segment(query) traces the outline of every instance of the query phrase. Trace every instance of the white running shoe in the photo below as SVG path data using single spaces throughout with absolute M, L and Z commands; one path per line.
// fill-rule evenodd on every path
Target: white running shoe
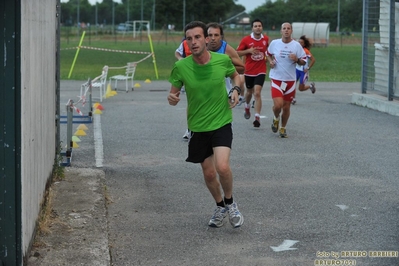
M 208 224 L 208 226 L 213 227 L 219 227 L 223 226 L 223 221 L 224 219 L 227 215 L 227 209 L 226 207 L 222 207 L 218 206 L 215 210 L 213 215 L 210 220 Z
M 238 228 L 239 227 L 243 224 L 244 220 L 243 216 L 242 215 L 238 209 L 237 203 L 235 202 L 234 202 L 230 205 L 226 205 L 226 209 L 228 210 L 229 214 L 229 219 L 230 223 L 234 228 Z
M 191 136 L 191 132 L 188 128 L 183 136 L 183 139 L 186 140 L 188 140 Z

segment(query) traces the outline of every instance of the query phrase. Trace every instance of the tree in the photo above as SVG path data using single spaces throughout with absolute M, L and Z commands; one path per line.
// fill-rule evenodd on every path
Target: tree
M 214 21 L 218 22 L 227 18 L 229 13 L 232 9 L 241 6 L 235 4 L 235 0 L 221 0 L 217 1 L 211 0 L 186 0 L 186 21 L 199 20 L 206 22 Z M 159 28 L 166 24 L 173 24 L 182 30 L 183 16 L 183 0 L 178 1 L 174 0 L 145 0 L 143 3 L 143 20 L 151 20 L 153 10 L 154 2 L 156 3 L 155 14 L 157 27 Z M 127 19 L 128 5 L 129 7 L 129 20 L 141 20 L 141 1 L 133 0 L 122 0 L 122 3 L 113 3 L 113 0 L 103 0 L 98 6 L 97 14 L 99 23 L 112 24 L 112 15 L 113 5 L 115 8 L 115 24 L 125 22 Z M 61 22 L 64 23 L 74 17 L 74 23 L 76 23 L 78 1 L 80 9 L 80 20 L 94 24 L 95 16 L 95 5 L 91 6 L 88 0 L 69 0 L 67 3 L 61 3 Z
M 156 28 L 160 29 L 163 25 L 174 24 L 178 30 L 183 30 L 183 1 L 187 4 L 185 12 L 186 16 L 185 23 L 194 20 L 200 20 L 206 23 L 211 22 L 221 22 L 245 10 L 243 6 L 236 4 L 237 0 L 144 0 L 122 0 L 122 3 L 114 3 L 113 0 L 103 0 L 98 6 L 97 14 L 99 23 L 112 24 L 112 8 L 115 7 L 115 24 L 122 23 L 128 20 L 141 20 L 141 3 L 143 3 L 143 20 L 151 20 L 153 13 L 154 2 L 156 4 L 155 8 Z M 273 26 L 278 29 L 283 22 L 330 22 L 331 28 L 335 28 L 337 24 L 337 10 L 338 0 L 327 1 L 323 0 L 277 0 L 273 2 L 270 0 L 265 0 L 264 4 L 249 13 L 251 20 L 258 18 L 262 20 L 265 29 L 272 29 Z M 71 23 L 76 25 L 77 15 L 77 3 L 79 1 L 80 13 L 80 20 L 94 24 L 95 16 L 95 5 L 91 6 L 88 0 L 68 0 L 70 1 L 61 4 L 61 22 L 66 25 Z M 360 31 L 362 27 L 362 0 L 339 0 L 341 4 L 340 15 L 341 13 L 340 28 L 349 28 L 355 31 Z M 127 13 L 129 9 L 129 16 Z
M 337 11 L 338 1 L 313 0 L 278 0 L 274 2 L 268 1 L 251 12 L 250 19 L 259 18 L 263 21 L 265 29 L 268 29 L 274 25 L 278 29 L 279 25 L 285 22 L 329 22 L 333 29 L 337 24 Z M 341 6 L 341 15 L 340 28 L 350 28 L 353 30 L 360 31 L 362 27 L 362 0 L 340 0 Z

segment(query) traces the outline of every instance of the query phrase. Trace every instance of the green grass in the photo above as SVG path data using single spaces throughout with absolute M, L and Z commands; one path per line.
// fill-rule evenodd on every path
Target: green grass
M 361 61 L 362 49 L 360 44 L 332 44 L 327 47 L 315 47 L 310 50 L 317 61 L 311 71 L 311 80 L 323 82 L 360 82 L 361 78 Z M 133 54 L 80 49 L 73 71 L 71 75 L 70 79 L 75 80 L 85 80 L 89 78 L 94 78 L 101 74 L 101 70 L 104 65 L 112 67 L 120 67 L 126 65 L 127 62 L 137 61 L 144 58 L 147 54 Z M 160 80 L 167 80 L 175 60 L 174 53 L 181 39 L 181 35 L 173 36 L 168 39 L 162 36 L 153 38 L 153 47 L 155 55 L 155 60 L 151 57 L 140 63 L 137 68 L 135 75 L 135 80 L 146 80 L 144 79 L 156 80 L 156 74 L 154 66 L 156 64 L 158 72 L 158 76 Z M 150 45 L 147 38 L 137 39 L 117 37 L 105 39 L 93 38 L 89 39 L 86 37 L 82 45 L 86 46 L 119 50 L 151 52 Z M 68 40 L 65 39 L 61 40 L 61 79 L 67 79 L 77 50 L 68 48 L 78 47 L 79 39 L 76 37 Z M 234 47 L 238 46 L 239 39 L 229 38 L 229 43 Z M 110 70 L 108 75 L 122 74 L 124 70 Z
M 330 46 L 326 48 L 317 47 L 310 50 L 316 60 L 314 67 L 312 67 L 310 77 L 311 81 L 334 82 L 361 82 L 361 69 L 362 59 L 361 61 L 362 50 L 361 46 L 346 46 L 342 47 L 338 46 Z

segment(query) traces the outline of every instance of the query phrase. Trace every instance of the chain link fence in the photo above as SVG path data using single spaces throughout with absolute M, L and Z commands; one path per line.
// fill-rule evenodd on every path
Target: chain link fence
M 362 71 L 362 93 L 366 93 L 372 91 L 378 93 L 387 97 L 390 102 L 395 97 L 399 97 L 399 1 L 387 0 L 364 0 L 363 13 L 363 50 L 362 54 L 363 58 Z

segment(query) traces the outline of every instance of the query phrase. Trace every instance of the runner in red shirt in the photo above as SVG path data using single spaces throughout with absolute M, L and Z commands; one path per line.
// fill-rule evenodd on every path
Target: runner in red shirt
M 245 82 L 247 90 L 245 96 L 245 110 L 244 117 L 249 120 L 250 116 L 250 102 L 253 94 L 255 99 L 255 119 L 253 123 L 254 127 L 260 127 L 260 114 L 262 106 L 261 91 L 265 80 L 266 72 L 266 65 L 265 54 L 269 44 L 269 40 L 268 36 L 262 34 L 263 26 L 261 20 L 257 19 L 252 21 L 252 34 L 244 37 L 241 41 L 237 49 L 238 56 L 245 56 Z

